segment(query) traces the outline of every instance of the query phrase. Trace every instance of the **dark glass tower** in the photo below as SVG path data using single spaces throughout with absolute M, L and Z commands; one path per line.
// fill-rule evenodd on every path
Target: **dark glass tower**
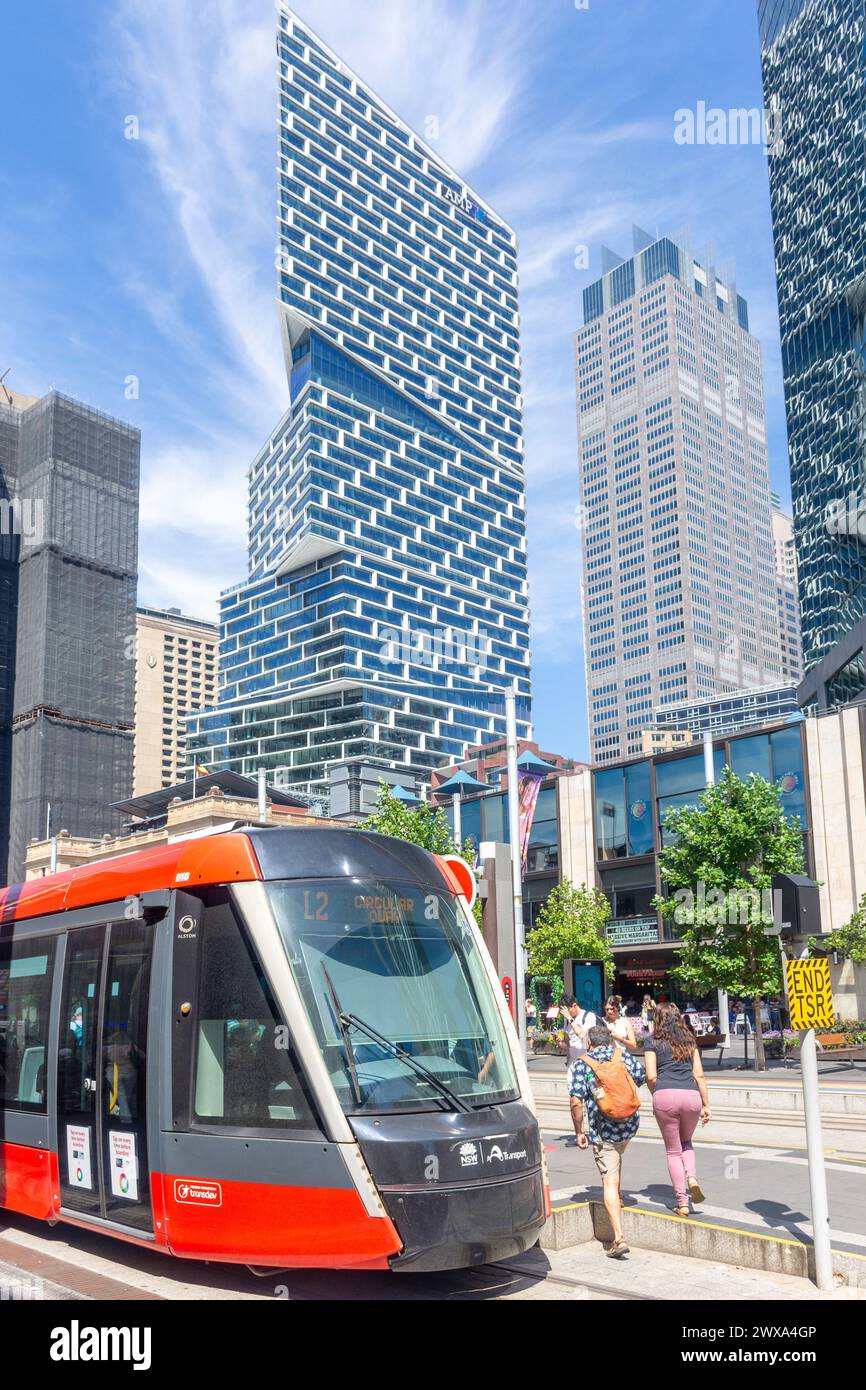
M 134 651 L 140 438 L 137 430 L 53 391 L 39 400 L 0 401 L 0 884 L 8 877 L 12 883 L 23 879 L 26 848 L 31 838 L 44 838 L 50 803 L 53 828 L 92 838 L 119 828 L 120 818 L 109 806 L 129 792 L 132 780 L 134 697 Z
M 805 666 L 811 668 L 866 616 L 866 545 L 856 534 L 857 507 L 866 497 L 866 361 L 863 354 L 866 317 L 866 159 L 864 155 L 864 83 L 866 79 L 866 26 L 863 0 L 758 0 L 765 102 L 773 112 L 776 135 L 768 152 L 771 191 Z

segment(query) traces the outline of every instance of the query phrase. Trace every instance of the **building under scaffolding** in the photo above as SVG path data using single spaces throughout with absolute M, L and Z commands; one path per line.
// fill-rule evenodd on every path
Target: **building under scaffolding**
M 53 391 L 34 402 L 0 399 L 0 812 L 0 876 L 8 863 L 8 882 L 23 879 L 25 850 L 31 837 L 44 837 L 50 803 L 52 828 L 90 837 L 119 829 L 119 817 L 108 808 L 129 792 L 132 780 L 135 630 L 140 433 L 135 429 Z

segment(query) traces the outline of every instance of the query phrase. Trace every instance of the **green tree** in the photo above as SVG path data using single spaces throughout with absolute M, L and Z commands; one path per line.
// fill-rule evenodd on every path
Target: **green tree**
M 720 782 L 703 792 L 697 806 L 671 809 L 663 820 L 668 842 L 658 856 L 666 895 L 653 901 L 684 943 L 673 974 L 685 986 L 702 994 L 718 988 L 754 999 L 755 1068 L 762 1071 L 765 1065 L 760 1012 L 760 997 L 782 991 L 782 975 L 778 937 L 767 929 L 773 922 L 771 887 L 773 875 L 779 872 L 800 873 L 804 871 L 801 831 L 795 821 L 787 819 L 779 787 L 754 774 L 743 780 L 726 767 Z
M 809 939 L 809 949 L 811 955 L 835 952 L 860 964 L 866 964 L 866 894 L 864 894 L 850 920 L 841 927 L 827 934 Z
M 444 811 L 425 802 L 415 806 L 406 803 L 394 795 L 386 782 L 380 781 L 375 809 L 365 823 L 364 828 L 405 840 L 436 854 L 451 854 L 464 853 L 458 849 Z
M 610 906 L 607 899 L 600 890 L 564 880 L 554 887 L 539 912 L 535 926 L 527 936 L 529 975 L 563 980 L 563 962 L 570 957 L 604 962 L 606 978 L 612 979 L 614 972 L 613 954 L 605 936 L 605 927 L 610 915 Z

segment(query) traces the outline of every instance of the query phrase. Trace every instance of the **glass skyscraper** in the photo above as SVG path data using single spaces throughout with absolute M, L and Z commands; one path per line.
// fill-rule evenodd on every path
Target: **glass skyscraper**
M 504 732 L 504 693 L 517 685 L 519 732 L 529 734 L 529 657 L 516 240 L 513 230 L 287 8 L 279 9 L 279 306 L 291 406 L 252 464 L 249 481 L 249 578 L 221 597 L 220 707 L 189 719 L 189 745 L 199 760 L 248 772 L 262 765 L 286 784 L 317 795 L 326 789 L 328 764 L 357 756 L 424 771 Z
M 866 616 L 866 547 L 846 518 L 855 518 L 866 498 L 866 179 L 864 148 L 864 85 L 866 81 L 866 23 L 863 0 L 758 0 L 765 104 L 778 113 L 777 131 L 768 151 L 799 580 L 803 648 L 806 668 L 812 667 Z M 863 686 L 861 651 L 858 689 Z

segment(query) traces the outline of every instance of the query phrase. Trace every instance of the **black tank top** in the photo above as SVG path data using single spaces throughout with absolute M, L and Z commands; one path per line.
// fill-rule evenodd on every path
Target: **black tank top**
M 670 1045 L 665 1042 L 654 1043 L 650 1041 L 645 1049 L 654 1051 L 657 1059 L 657 1081 L 655 1087 L 656 1091 L 669 1089 L 698 1091 L 698 1085 L 693 1073 L 693 1060 L 691 1055 L 686 1061 L 675 1060 Z

